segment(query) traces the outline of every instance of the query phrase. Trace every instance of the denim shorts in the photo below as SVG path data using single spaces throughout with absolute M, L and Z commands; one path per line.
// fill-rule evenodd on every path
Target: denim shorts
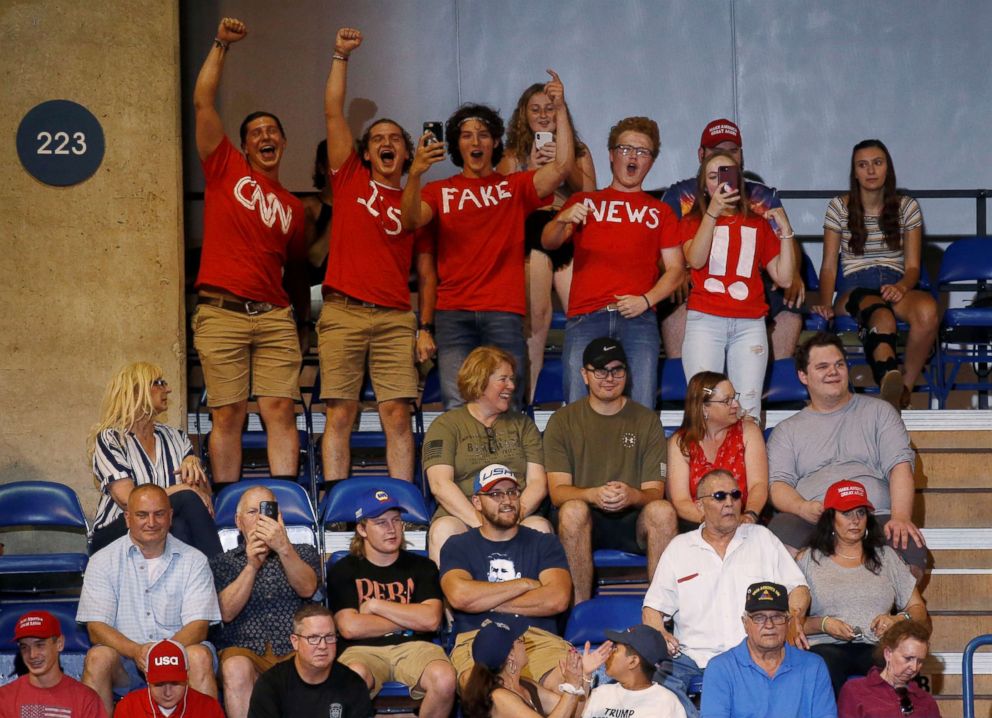
M 884 285 L 894 284 L 903 278 L 903 273 L 889 267 L 879 265 L 854 272 L 849 275 L 842 274 L 837 278 L 836 291 L 838 298 L 856 288 L 874 289 L 878 290 Z

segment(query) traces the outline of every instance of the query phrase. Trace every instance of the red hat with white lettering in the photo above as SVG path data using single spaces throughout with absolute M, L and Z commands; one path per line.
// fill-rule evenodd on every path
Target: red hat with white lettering
M 725 142 L 730 142 L 738 147 L 742 146 L 741 134 L 738 126 L 730 120 L 725 118 L 721 118 L 712 121 L 707 125 L 702 134 L 700 142 L 700 146 L 706 148 L 715 148 L 719 145 Z
M 859 482 L 851 480 L 842 480 L 835 483 L 828 488 L 823 501 L 823 509 L 833 509 L 843 512 L 864 506 L 869 512 L 874 512 L 874 507 L 868 499 L 865 487 Z
M 62 635 L 59 622 L 51 613 L 41 610 L 26 613 L 20 617 L 15 626 L 14 641 L 24 638 L 39 638 L 44 639 L 57 637 Z
M 186 652 L 183 646 L 177 642 L 170 639 L 164 639 L 154 644 L 149 651 L 148 655 L 146 675 L 148 683 L 179 682 L 188 682 L 188 668 Z

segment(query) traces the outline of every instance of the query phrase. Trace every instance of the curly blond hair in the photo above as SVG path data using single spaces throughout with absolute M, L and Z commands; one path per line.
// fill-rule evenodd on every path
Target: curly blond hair
M 152 382 L 162 377 L 163 373 L 159 366 L 145 362 L 134 362 L 119 369 L 108 385 L 102 401 L 99 422 L 92 428 L 88 441 L 89 456 L 94 454 L 96 438 L 101 432 L 109 429 L 124 432 L 131 430 L 139 421 L 155 418 L 157 414 L 153 407 L 151 392 Z

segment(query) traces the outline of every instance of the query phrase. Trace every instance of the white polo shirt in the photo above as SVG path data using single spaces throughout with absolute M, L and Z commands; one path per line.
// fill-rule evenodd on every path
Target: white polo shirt
M 686 655 L 693 659 L 700 668 L 704 668 L 711 658 L 732 648 L 746 637 L 742 622 L 746 590 L 753 583 L 768 581 L 783 584 L 790 593 L 798 586 L 808 586 L 805 577 L 782 543 L 765 527 L 753 524 L 740 524 L 722 559 L 713 547 L 702 538 L 702 527 L 692 532 L 676 536 L 664 551 L 644 601 L 644 605 L 674 618 L 674 633 Z

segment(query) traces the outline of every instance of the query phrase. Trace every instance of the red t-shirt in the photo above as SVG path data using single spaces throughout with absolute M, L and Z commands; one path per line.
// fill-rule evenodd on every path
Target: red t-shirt
M 747 499 L 747 476 L 745 458 L 745 448 L 743 438 L 743 421 L 739 421 L 728 429 L 727 433 L 717 452 L 713 462 L 708 461 L 702 448 L 698 443 L 690 444 L 688 462 L 689 466 L 690 494 L 694 501 L 697 496 L 697 486 L 702 477 L 714 469 L 724 469 L 730 472 L 738 481 L 739 487 L 742 493 L 741 506 L 745 508 Z
M 304 209 L 302 202 L 279 184 L 253 172 L 248 162 L 225 137 L 211 155 L 202 162 L 206 183 L 204 210 L 204 233 L 200 267 L 195 288 L 213 287 L 250 300 L 267 302 L 284 307 L 289 305 L 289 299 L 282 285 L 282 272 L 288 258 L 301 258 L 305 256 Z
M 597 311 L 616 301 L 616 295 L 642 295 L 652 288 L 660 275 L 660 253 L 663 248 L 678 247 L 677 219 L 669 206 L 643 192 L 624 192 L 609 188 L 595 192 L 575 193 L 567 200 L 562 210 L 581 201 L 591 209 L 584 225 L 578 225 L 571 238 L 574 245 L 573 275 L 567 315 L 571 317 Z
M 688 309 L 719 316 L 735 318 L 757 318 L 765 316 L 768 312 L 760 270 L 779 254 L 781 243 L 766 220 L 756 215 L 723 217 L 717 220 L 708 261 L 702 268 L 691 270 L 692 284 L 687 305 Z M 684 217 L 679 224 L 679 241 L 683 244 L 694 238 L 701 221 L 699 216 L 691 214 Z
M 369 168 L 363 165 L 356 152 L 352 152 L 342 166 L 330 175 L 334 201 L 326 276 L 323 283 L 325 287 L 367 302 L 403 310 L 410 310 L 409 276 L 414 246 L 414 233 L 402 231 L 400 207 L 402 190 L 373 181 Z
M 38 688 L 30 683 L 29 676 L 25 675 L 9 684 L 0 687 L 0 718 L 21 718 L 25 716 L 64 716 L 64 718 L 107 718 L 107 714 L 96 692 L 73 678 L 64 675 L 58 684 L 50 688 Z
M 178 718 L 184 715 L 189 718 L 224 718 L 225 714 L 217 699 L 210 697 L 191 688 L 187 688 L 185 709 L 182 701 L 178 703 L 170 718 Z M 119 702 L 114 713 L 114 718 L 166 718 L 158 705 L 149 700 L 149 692 L 147 687 L 132 691 Z
M 495 172 L 484 178 L 467 178 L 460 174 L 428 184 L 423 188 L 422 198 L 431 208 L 436 226 L 438 278 L 437 310 L 495 311 L 511 312 L 522 315 L 526 313 L 524 270 L 524 223 L 527 215 L 544 204 L 534 188 L 533 178 L 536 170 L 503 175 Z

